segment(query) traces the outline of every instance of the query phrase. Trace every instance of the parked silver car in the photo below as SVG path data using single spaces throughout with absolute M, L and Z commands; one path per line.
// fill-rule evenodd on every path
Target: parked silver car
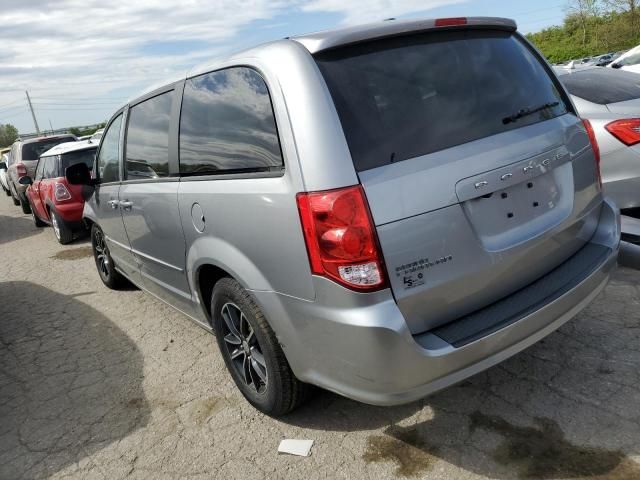
M 605 194 L 613 199 L 620 209 L 640 208 L 640 85 L 637 74 L 619 70 L 592 67 L 587 69 L 575 70 L 560 68 L 555 69 L 561 80 L 570 93 L 579 115 L 590 122 L 598 144 L 601 161 L 601 169 Z
M 620 233 L 618 211 L 602 194 L 592 143 L 565 90 L 538 52 L 517 32 L 514 21 L 494 18 L 458 18 L 380 23 L 295 37 L 260 46 L 188 73 L 186 78 L 145 94 L 120 109 L 109 122 L 100 145 L 93 174 L 80 164 L 66 170 L 70 182 L 94 186 L 83 215 L 91 226 L 96 265 L 104 284 L 115 289 L 125 278 L 186 314 L 203 327 L 215 332 L 222 356 L 237 386 L 255 407 L 274 416 L 288 412 L 302 402 L 309 383 L 366 403 L 390 405 L 413 401 L 494 365 L 548 335 L 586 306 L 605 285 L 616 262 Z M 139 167 L 146 163 L 154 177 Z

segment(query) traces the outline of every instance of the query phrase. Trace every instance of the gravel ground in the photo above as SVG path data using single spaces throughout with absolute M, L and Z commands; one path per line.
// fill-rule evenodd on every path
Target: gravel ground
M 606 291 L 582 314 L 542 342 L 502 364 L 423 401 L 395 408 L 370 407 L 321 391 L 303 408 L 279 421 L 258 413 L 243 400 L 227 373 L 212 336 L 169 307 L 137 290 L 111 292 L 100 283 L 86 239 L 60 247 L 49 228 L 39 229 L 4 196 L 0 198 L 0 478 L 150 478 L 250 479 L 255 478 L 342 478 L 559 479 L 563 478 L 640 479 L 640 294 L 637 270 L 620 269 Z M 311 457 L 304 458 L 276 454 L 282 438 L 314 439 Z

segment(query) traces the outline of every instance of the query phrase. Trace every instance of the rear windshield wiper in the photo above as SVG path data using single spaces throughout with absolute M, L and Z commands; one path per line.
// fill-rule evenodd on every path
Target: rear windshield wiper
M 549 108 L 553 108 L 561 104 L 557 101 L 547 103 L 535 108 L 525 108 L 510 116 L 503 118 L 502 122 L 506 125 L 526 116 L 536 113 Z

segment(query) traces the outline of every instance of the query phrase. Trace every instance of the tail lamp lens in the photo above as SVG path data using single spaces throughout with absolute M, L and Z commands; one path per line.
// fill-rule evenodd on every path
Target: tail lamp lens
M 599 187 L 602 188 L 602 182 L 600 160 L 600 152 L 599 148 L 593 128 L 589 120 L 584 119 L 583 122 L 593 150 L 595 159 L 596 167 L 596 173 Z
M 453 17 L 451 18 L 444 18 L 436 19 L 434 23 L 435 27 L 458 26 L 467 25 L 467 17 Z
M 368 291 L 380 289 L 386 286 L 383 262 L 374 227 L 362 187 L 358 185 L 342 189 L 298 194 L 296 198 L 300 215 L 312 273 L 327 277 L 349 288 L 356 290 Z
M 55 187 L 54 194 L 56 201 L 63 201 L 71 199 L 71 195 L 70 193 L 64 184 L 60 183 L 55 183 Z
M 27 170 L 25 165 L 21 163 L 17 164 L 16 165 L 16 172 L 19 178 L 27 175 Z
M 610 123 L 605 126 L 605 129 L 624 144 L 630 146 L 640 143 L 640 118 L 636 118 L 632 119 L 624 119 L 615 121 Z

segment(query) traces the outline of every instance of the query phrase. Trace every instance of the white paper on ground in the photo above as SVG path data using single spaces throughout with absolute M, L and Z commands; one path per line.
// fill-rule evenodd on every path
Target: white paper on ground
M 313 440 L 284 439 L 280 443 L 278 449 L 278 453 L 286 453 L 294 455 L 303 456 L 309 456 L 311 448 L 313 444 Z

